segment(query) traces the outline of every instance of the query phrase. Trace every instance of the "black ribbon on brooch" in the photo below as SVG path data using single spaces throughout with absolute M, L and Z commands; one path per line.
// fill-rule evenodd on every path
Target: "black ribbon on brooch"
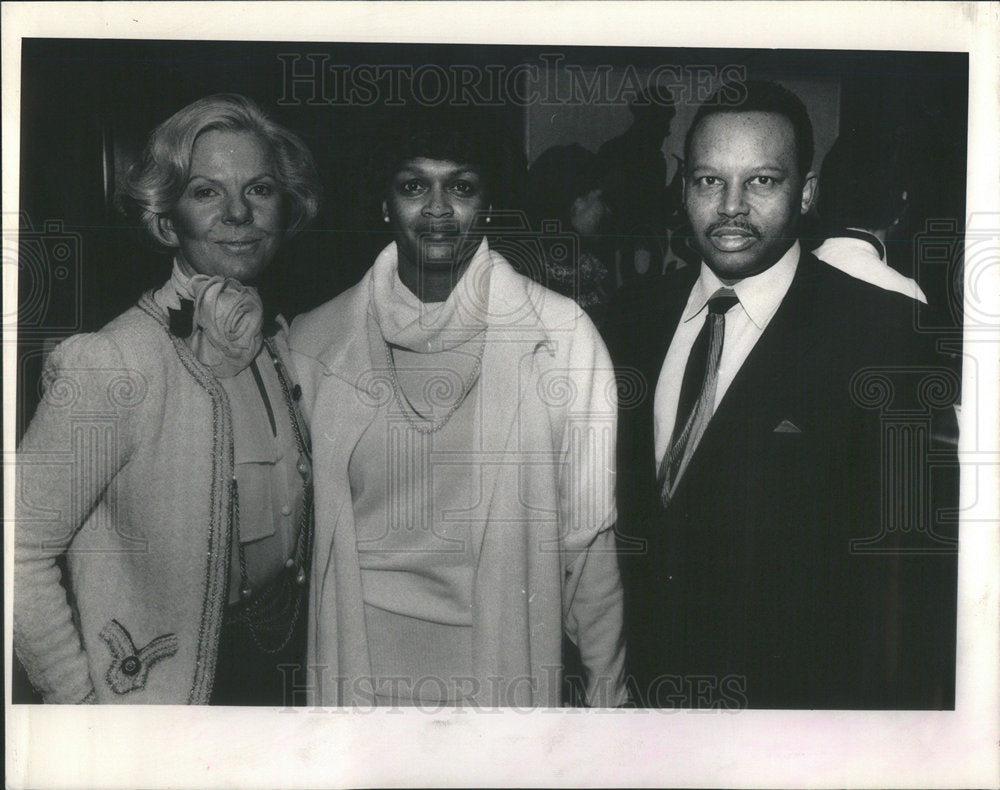
M 187 299 L 180 299 L 180 309 L 168 308 L 169 330 L 171 334 L 182 339 L 190 337 L 193 332 L 193 300 Z M 261 294 L 263 310 L 262 333 L 264 337 L 272 337 L 278 332 L 278 325 L 276 321 L 277 312 L 272 307 L 267 299 Z
M 258 289 L 258 293 L 261 297 L 263 310 L 262 333 L 265 338 L 273 338 L 279 329 L 276 319 L 279 312 L 274 307 L 273 302 L 269 297 L 266 289 Z
M 169 323 L 169 330 L 172 335 L 184 339 L 188 338 L 193 333 L 193 301 L 189 299 L 181 299 L 179 311 L 168 307 Z

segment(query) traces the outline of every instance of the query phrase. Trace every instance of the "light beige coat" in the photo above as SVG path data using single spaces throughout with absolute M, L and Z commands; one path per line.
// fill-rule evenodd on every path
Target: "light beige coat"
M 470 448 L 468 462 L 483 465 L 483 495 L 488 516 L 472 523 L 476 568 L 473 598 L 473 655 L 472 704 L 484 707 L 555 706 L 561 704 L 562 632 L 578 643 L 587 675 L 587 702 L 592 705 L 617 705 L 625 702 L 621 588 L 613 539 L 616 393 L 612 367 L 604 345 L 592 323 L 575 303 L 519 276 L 501 256 L 491 252 L 490 319 L 479 384 L 486 395 L 482 447 Z M 303 388 L 303 408 L 311 425 L 315 471 L 316 539 L 311 590 L 308 651 L 310 705 L 372 705 L 371 675 L 348 469 L 351 457 L 364 431 L 393 394 L 386 370 L 373 370 L 366 326 L 372 278 L 370 270 L 358 285 L 293 323 L 290 340 L 293 364 Z

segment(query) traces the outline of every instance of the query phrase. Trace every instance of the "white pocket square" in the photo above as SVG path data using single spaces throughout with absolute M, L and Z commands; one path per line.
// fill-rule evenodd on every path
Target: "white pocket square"
M 801 429 L 789 420 L 784 418 L 776 427 L 773 432 L 778 433 L 802 433 Z

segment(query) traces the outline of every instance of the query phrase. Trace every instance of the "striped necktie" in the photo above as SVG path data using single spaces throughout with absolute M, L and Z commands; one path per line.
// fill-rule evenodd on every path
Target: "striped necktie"
M 658 475 L 663 505 L 667 505 L 713 413 L 719 367 L 725 332 L 725 313 L 740 301 L 731 288 L 719 288 L 708 301 L 708 309 L 705 322 L 691 349 L 683 377 L 676 418 L 669 446 L 660 464 Z

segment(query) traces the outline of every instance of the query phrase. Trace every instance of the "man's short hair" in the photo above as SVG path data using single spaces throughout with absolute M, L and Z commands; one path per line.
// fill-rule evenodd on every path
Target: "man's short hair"
M 793 128 L 796 145 L 796 159 L 802 178 L 810 171 L 814 154 L 814 146 L 812 125 L 804 104 L 796 95 L 781 85 L 769 81 L 752 80 L 725 85 L 699 107 L 685 137 L 684 148 L 685 167 L 689 167 L 693 134 L 701 122 L 712 114 L 760 112 L 779 114 L 788 119 Z
M 902 195 L 906 187 L 901 142 L 898 135 L 886 132 L 872 132 L 853 129 L 839 136 L 823 160 L 817 209 L 823 222 L 831 232 L 844 227 L 854 227 L 868 229 L 884 229 L 890 227 L 902 214 L 905 204 Z

